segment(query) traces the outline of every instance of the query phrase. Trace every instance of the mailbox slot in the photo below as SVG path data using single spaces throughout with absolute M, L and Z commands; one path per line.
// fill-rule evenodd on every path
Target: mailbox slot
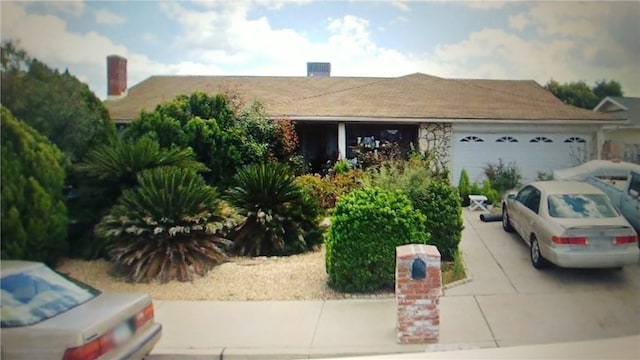
M 418 258 L 417 258 L 413 260 L 412 266 L 412 270 L 411 275 L 412 279 L 425 279 L 426 277 L 426 264 L 422 259 Z

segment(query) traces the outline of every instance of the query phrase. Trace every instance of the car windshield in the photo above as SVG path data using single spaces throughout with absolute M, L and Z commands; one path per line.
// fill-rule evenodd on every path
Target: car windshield
M 619 215 L 606 196 L 602 194 L 561 194 L 556 195 L 549 195 L 548 200 L 549 216 L 557 218 L 607 218 L 618 217 Z
M 0 281 L 1 295 L 0 299 L 1 311 L 1 328 L 26 326 L 38 323 L 58 315 L 95 297 L 100 292 L 77 281 L 72 281 L 44 266 L 2 277 Z

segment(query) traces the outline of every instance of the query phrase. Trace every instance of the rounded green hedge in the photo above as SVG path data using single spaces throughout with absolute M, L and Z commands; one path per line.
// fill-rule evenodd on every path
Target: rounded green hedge
M 414 207 L 427 217 L 424 226 L 431 236 L 428 244 L 436 246 L 440 253 L 443 261 L 452 261 L 458 249 L 463 228 L 462 211 L 460 204 L 460 196 L 457 190 L 453 187 L 445 183 L 434 181 L 424 186 L 416 187 L 408 190 L 407 193 Z
M 408 197 L 399 191 L 388 191 L 373 187 L 354 191 L 339 199 L 332 220 L 332 224 L 326 242 L 326 269 L 329 276 L 329 286 L 339 291 L 350 292 L 362 292 L 375 291 L 393 285 L 395 276 L 395 247 L 407 244 L 426 244 L 430 236 L 424 229 L 425 217 L 418 211 L 414 209 Z

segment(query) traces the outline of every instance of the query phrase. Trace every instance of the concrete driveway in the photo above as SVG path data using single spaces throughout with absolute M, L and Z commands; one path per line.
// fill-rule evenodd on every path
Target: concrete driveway
M 640 333 L 640 265 L 629 266 L 621 271 L 599 270 L 568 270 L 556 268 L 539 271 L 531 267 L 526 244 L 515 235 L 504 233 L 499 222 L 484 223 L 479 220 L 479 212 L 464 211 L 465 231 L 460 245 L 472 281 L 444 289 L 440 302 L 440 334 L 438 343 L 417 345 L 398 345 L 395 332 L 397 306 L 395 298 L 300 301 L 155 301 L 156 319 L 164 326 L 162 338 L 153 351 L 149 359 L 183 359 L 187 358 L 214 359 L 294 359 L 326 357 L 464 350 L 598 340 L 625 337 L 624 344 L 633 343 Z M 554 358 L 580 358 L 587 347 L 579 345 L 562 345 L 568 352 L 548 352 Z M 507 354 L 518 354 L 518 358 L 536 357 L 526 347 Z M 630 350 L 634 355 L 621 357 L 640 358 L 639 348 Z M 494 358 L 493 353 L 484 353 L 476 358 Z M 453 357 L 464 358 L 472 356 L 454 353 Z
M 530 262 L 528 246 L 518 235 L 504 232 L 500 222 L 483 223 L 479 219 L 480 212 L 464 211 L 466 229 L 460 246 L 473 281 L 445 290 L 444 304 L 458 297 L 465 298 L 470 296 L 475 299 L 478 311 L 482 314 L 497 346 L 506 346 L 537 343 L 548 343 L 594 339 L 640 334 L 640 263 L 626 267 L 622 271 L 590 269 L 581 270 L 550 267 L 542 271 L 534 269 Z

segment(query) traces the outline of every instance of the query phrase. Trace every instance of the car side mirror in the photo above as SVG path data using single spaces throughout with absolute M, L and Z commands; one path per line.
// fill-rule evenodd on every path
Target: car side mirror
M 636 199 L 640 199 L 640 193 L 638 191 L 634 190 L 629 190 L 629 194 L 632 198 Z

